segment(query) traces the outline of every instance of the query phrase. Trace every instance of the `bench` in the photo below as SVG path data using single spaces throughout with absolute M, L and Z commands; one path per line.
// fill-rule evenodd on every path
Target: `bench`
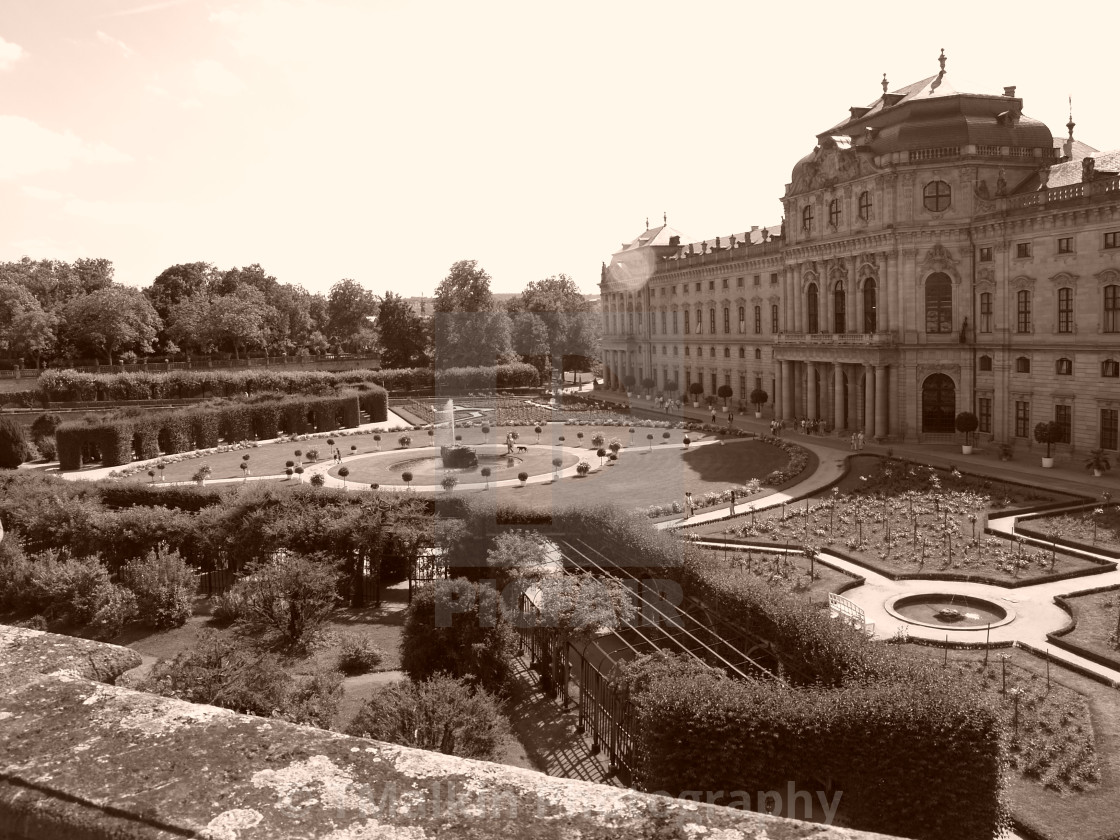
M 829 593 L 830 618 L 838 619 L 844 623 L 870 636 L 874 635 L 874 622 L 867 622 L 864 610 L 848 599 L 834 593 Z

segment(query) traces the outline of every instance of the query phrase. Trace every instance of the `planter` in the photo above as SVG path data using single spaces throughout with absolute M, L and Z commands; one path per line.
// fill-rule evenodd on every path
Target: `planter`
M 970 445 L 962 445 L 961 450 L 963 455 L 968 455 L 972 454 L 973 447 Z
M 1041 466 L 1044 468 L 1053 468 L 1054 463 L 1054 459 L 1051 457 L 1041 457 Z
M 754 411 L 754 417 L 759 420 L 762 416 L 762 412 L 760 411 Z
M 1100 469 L 1094 469 L 1093 468 L 1092 473 L 1094 477 L 1101 477 L 1102 473 Z
M 697 400 L 696 402 L 695 399 L 692 403 L 692 407 L 695 408 L 697 408 L 699 404 Z

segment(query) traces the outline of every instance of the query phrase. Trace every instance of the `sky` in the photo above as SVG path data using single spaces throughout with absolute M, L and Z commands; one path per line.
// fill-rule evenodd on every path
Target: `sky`
M 492 277 L 494 291 L 515 292 L 534 280 L 565 273 L 589 293 L 596 291 L 601 263 L 623 244 L 662 219 L 697 240 L 780 222 L 782 194 L 794 163 L 814 148 L 814 136 L 880 95 L 884 71 L 893 89 L 937 73 L 940 48 L 947 52 L 947 78 L 958 91 L 998 93 L 1014 84 L 1028 114 L 1065 137 L 1070 95 L 1078 138 L 1101 150 L 1120 148 L 1111 3 L 1080 3 L 1074 10 L 986 3 L 856 5 L 806 0 L 800 3 L 464 2 L 460 0 L 0 0 L 0 259 L 106 257 L 123 283 L 145 287 L 168 265 L 205 260 L 222 268 L 258 263 L 281 281 L 321 292 L 350 277 L 379 294 L 430 295 L 457 259 L 475 259 Z

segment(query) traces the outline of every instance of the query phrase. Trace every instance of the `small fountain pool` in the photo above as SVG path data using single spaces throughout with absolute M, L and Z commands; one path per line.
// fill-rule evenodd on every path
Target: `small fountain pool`
M 889 614 L 907 623 L 942 629 L 967 630 L 979 630 L 1005 625 L 1015 618 L 1014 612 L 1010 609 L 985 599 L 957 594 L 923 594 L 898 596 L 886 602 L 885 607 Z

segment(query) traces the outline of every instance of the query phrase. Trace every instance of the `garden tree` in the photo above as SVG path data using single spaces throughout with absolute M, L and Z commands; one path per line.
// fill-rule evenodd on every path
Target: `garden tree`
M 89 294 L 107 288 L 112 285 L 115 272 L 115 268 L 110 260 L 103 258 L 80 258 L 75 260 L 72 267 L 79 286 L 83 294 Z
M 194 572 L 176 552 L 161 555 L 154 550 L 150 550 L 143 560 L 134 560 L 125 565 L 120 576 L 120 583 L 136 597 L 138 621 L 156 630 L 183 626 L 192 615 L 194 596 L 198 586 Z
M 272 311 L 267 314 L 268 350 L 280 355 L 286 355 L 306 346 L 314 325 L 311 312 L 312 296 L 308 291 L 297 285 L 281 284 L 269 298 Z
M 428 348 L 428 322 L 415 312 L 401 296 L 388 290 L 380 303 L 376 320 L 382 368 L 426 367 L 429 363 Z
M 437 287 L 433 301 L 432 339 L 434 359 L 438 368 L 445 369 L 450 367 L 490 365 L 515 360 L 512 344 L 512 329 L 509 317 L 504 311 L 495 311 L 490 285 L 491 277 L 473 260 L 461 260 L 452 265 L 448 275 Z
M 209 290 L 212 295 L 221 296 L 231 294 L 240 288 L 247 286 L 255 288 L 267 297 L 280 285 L 274 276 L 267 274 L 259 264 L 255 263 L 247 267 L 227 269 L 218 273 L 209 283 Z
M 728 399 L 732 398 L 734 392 L 731 386 L 726 384 L 723 384 L 718 387 L 717 392 L 718 397 L 724 401 L 724 406 L 726 407 Z
M 961 412 L 956 416 L 955 423 L 957 431 L 965 433 L 965 445 L 970 445 L 971 441 L 971 435 L 977 430 L 979 423 L 979 419 L 973 412 Z
M 165 331 L 166 337 L 185 350 L 204 354 L 212 352 L 215 346 L 211 318 L 211 305 L 208 294 L 204 290 L 179 301 L 171 306 Z
M 196 703 L 219 706 L 239 712 L 279 718 L 301 724 L 329 727 L 337 711 L 342 694 L 340 673 L 317 672 L 310 677 L 293 680 L 276 654 L 253 646 L 244 639 L 221 635 L 211 630 L 203 630 L 195 644 L 172 661 L 158 663 L 139 687 L 143 691 Z
M 33 452 L 24 427 L 12 419 L 0 417 L 0 469 L 16 469 L 21 464 L 33 457 Z
M 241 351 L 245 349 L 261 348 L 267 345 L 270 337 L 268 327 L 270 320 L 275 320 L 275 310 L 268 304 L 263 292 L 251 285 L 240 285 L 231 293 L 212 298 L 210 302 L 210 333 L 217 344 L 232 347 L 235 359 L 240 358 Z
M 331 287 L 327 300 L 327 311 L 328 315 L 327 334 L 336 345 L 351 352 L 358 352 L 376 334 L 372 327 L 371 320 L 377 315 L 378 303 L 376 296 L 353 279 L 343 279 Z
M 338 569 L 327 556 L 305 556 L 280 550 L 266 561 L 254 563 L 247 568 L 247 575 L 239 580 L 229 592 L 241 603 L 239 620 L 252 631 L 271 633 L 281 638 L 290 650 L 305 649 L 337 606 Z
M 597 332 L 592 322 L 599 321 L 592 311 L 590 305 L 574 281 L 563 273 L 537 281 L 530 282 L 519 296 L 512 299 L 507 303 L 507 309 L 512 316 L 521 313 L 531 313 L 542 322 L 547 332 L 549 353 L 552 369 L 563 373 L 563 356 L 587 357 L 596 355 Z
M 473 584 L 461 577 L 434 581 L 417 591 L 407 612 L 400 645 L 401 668 L 413 680 L 428 679 L 442 672 L 457 678 L 465 678 L 495 693 L 503 694 L 510 674 L 510 662 L 515 643 L 514 631 L 507 622 L 499 618 L 499 594 L 491 587 Z
M 539 316 L 531 312 L 516 312 L 511 315 L 511 335 L 514 350 L 529 363 L 537 367 L 543 377 L 546 373 L 549 365 L 550 343 L 547 325 Z
M 493 547 L 488 551 L 486 559 L 487 566 L 496 578 L 500 589 L 504 589 L 510 582 L 517 579 L 533 580 L 556 569 L 555 563 L 550 563 L 546 548 L 540 539 L 530 532 L 513 530 L 500 533 L 493 541 Z
M 1051 448 L 1053 444 L 1062 442 L 1063 438 L 1063 431 L 1062 426 L 1055 421 L 1041 422 L 1036 425 L 1034 429 L 1034 435 L 1035 441 L 1046 446 L 1046 453 L 1045 457 L 1051 458 Z
M 489 692 L 471 686 L 466 680 L 437 675 L 423 681 L 396 681 L 377 691 L 347 726 L 346 734 L 467 758 L 494 761 L 499 759 L 510 725 L 500 709 L 499 701 Z
M 170 322 L 171 309 L 184 300 L 208 291 L 211 284 L 218 276 L 219 272 L 212 264 L 204 262 L 195 262 L 170 266 L 158 275 L 148 287 L 143 290 L 159 316 L 166 322 Z
M 321 355 L 327 352 L 330 348 L 330 344 L 327 338 L 318 330 L 314 330 L 309 336 L 307 342 L 307 348 L 310 353 L 316 355 Z
M 37 367 L 40 356 L 54 348 L 56 341 L 57 316 L 44 311 L 36 298 L 24 287 L 14 282 L 0 281 L 0 349 L 17 358 L 28 356 L 34 357 Z
M 136 348 L 139 353 L 146 354 L 152 352 L 152 344 L 163 324 L 148 300 L 139 289 L 117 285 L 112 285 L 71 301 L 64 309 L 65 330 L 69 340 L 98 354 L 103 354 L 109 364 L 113 364 L 115 355 L 125 348 Z
M 94 261 L 100 265 L 100 273 L 87 267 L 85 277 L 90 286 L 83 286 L 83 277 L 71 264 L 58 260 L 33 260 L 24 256 L 20 261 L 0 263 L 0 282 L 11 282 L 24 287 L 36 298 L 44 311 L 60 314 L 63 307 L 72 300 L 103 288 L 106 271 L 111 281 L 112 264 L 105 260 Z

